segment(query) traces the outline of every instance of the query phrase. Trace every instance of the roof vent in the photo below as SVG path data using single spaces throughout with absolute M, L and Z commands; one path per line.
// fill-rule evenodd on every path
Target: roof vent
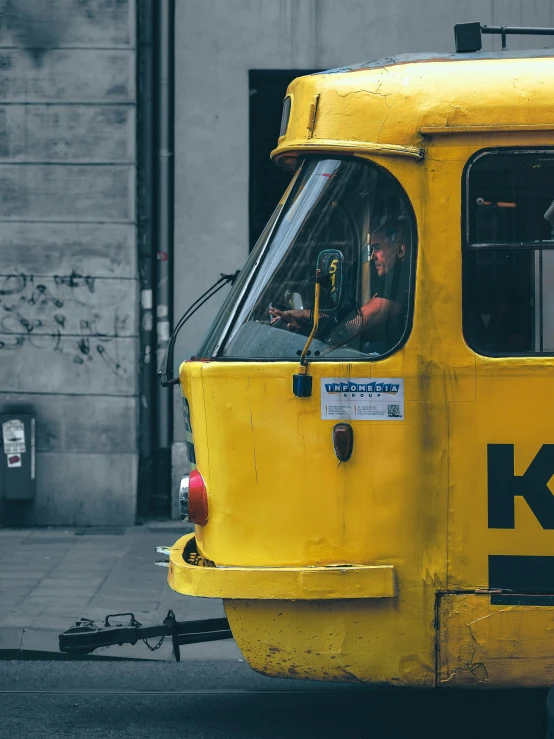
M 456 52 L 461 53 L 480 51 L 482 47 L 481 30 L 481 24 L 477 22 L 472 22 L 470 23 L 456 24 L 454 28 L 455 44 Z

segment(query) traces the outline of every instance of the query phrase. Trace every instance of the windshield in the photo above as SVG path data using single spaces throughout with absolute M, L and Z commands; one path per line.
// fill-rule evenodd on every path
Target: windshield
M 408 335 L 411 313 L 415 251 L 415 225 L 410 204 L 400 184 L 383 169 L 372 163 L 358 160 L 311 159 L 304 163 L 282 212 L 275 216 L 242 273 L 241 285 L 236 284 L 224 309 L 227 336 L 210 334 L 200 354 L 205 357 L 223 339 L 221 356 L 236 359 L 297 360 L 313 325 L 316 269 L 320 277 L 320 297 L 318 329 L 308 355 L 311 359 L 378 358 L 399 347 Z M 214 327 L 224 332 L 223 320 L 216 320 Z

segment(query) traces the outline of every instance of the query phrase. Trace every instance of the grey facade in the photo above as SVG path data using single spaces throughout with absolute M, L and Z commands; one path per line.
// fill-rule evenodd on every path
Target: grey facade
M 0 45 L 0 410 L 28 410 L 37 414 L 37 498 L 26 506 L 23 523 L 79 525 L 134 522 L 137 476 L 137 275 L 135 207 L 135 0 L 116 1 L 109 0 L 3 0 Z

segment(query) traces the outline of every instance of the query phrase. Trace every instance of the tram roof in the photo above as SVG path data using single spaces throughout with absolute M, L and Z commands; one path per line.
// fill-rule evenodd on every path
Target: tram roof
M 426 138 L 443 134 L 542 131 L 554 131 L 554 49 L 529 51 L 438 54 L 406 54 L 326 71 L 298 78 L 291 83 L 287 92 L 292 101 L 288 129 L 271 155 L 281 166 L 293 166 L 299 154 L 309 151 L 334 151 L 340 153 L 373 152 L 377 154 L 422 157 Z
M 328 70 L 324 70 L 314 74 L 335 74 L 394 66 L 398 65 L 431 62 L 462 62 L 470 60 L 513 59 L 526 59 L 540 57 L 554 57 L 554 49 L 535 49 L 533 50 L 501 51 L 460 53 L 455 52 L 449 53 L 409 53 L 382 58 Z

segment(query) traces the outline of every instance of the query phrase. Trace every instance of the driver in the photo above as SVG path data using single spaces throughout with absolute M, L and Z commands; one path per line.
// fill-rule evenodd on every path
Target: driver
M 407 259 L 408 250 L 406 244 L 405 220 L 390 220 L 377 227 L 372 235 L 370 247 L 370 259 L 374 264 L 379 281 L 378 286 L 371 298 L 361 307 L 362 320 L 358 333 L 365 342 L 377 342 L 398 343 L 403 332 L 407 310 L 409 287 L 407 270 L 403 267 Z M 311 310 L 281 310 L 270 306 L 271 326 L 280 320 L 284 322 L 288 330 L 298 332 L 303 330 L 311 323 Z

